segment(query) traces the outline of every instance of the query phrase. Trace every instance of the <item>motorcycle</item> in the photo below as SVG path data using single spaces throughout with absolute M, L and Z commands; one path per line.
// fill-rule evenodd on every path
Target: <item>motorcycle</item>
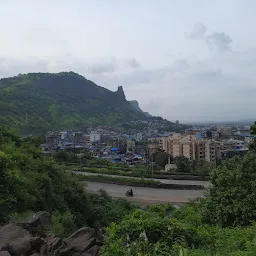
M 133 197 L 133 195 L 134 195 L 132 190 L 128 191 L 130 190 L 128 190 L 125 195 L 129 197 Z

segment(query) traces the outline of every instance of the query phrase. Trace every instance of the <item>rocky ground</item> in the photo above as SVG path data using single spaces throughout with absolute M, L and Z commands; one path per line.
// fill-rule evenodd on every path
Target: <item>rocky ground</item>
M 80 229 L 67 238 L 63 239 L 56 237 L 53 235 L 47 235 L 46 229 L 51 223 L 51 216 L 46 212 L 39 212 L 32 217 L 29 221 L 22 223 L 10 224 L 0 227 L 0 256 L 38 256 L 42 255 L 49 256 L 72 256 L 70 255 L 79 256 L 95 256 L 99 255 L 99 250 L 102 243 L 102 236 L 99 231 L 86 227 Z

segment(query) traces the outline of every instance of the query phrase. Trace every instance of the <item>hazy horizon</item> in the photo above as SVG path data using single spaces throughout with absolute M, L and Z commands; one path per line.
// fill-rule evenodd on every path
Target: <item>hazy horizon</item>
M 3 0 L 1 4 L 0 17 L 2 35 L 0 55 L 0 77 L 9 77 L 20 73 L 73 71 L 82 75 L 99 85 L 114 91 L 121 85 L 124 89 L 127 99 L 138 101 L 143 111 L 172 120 L 182 120 L 190 122 L 230 121 L 244 119 L 252 119 L 254 115 L 256 90 L 255 82 L 256 50 L 255 46 L 256 34 L 251 28 L 255 18 L 256 3 L 252 0 L 233 0 L 208 2 L 201 0 L 190 2 L 183 0 L 143 0 L 139 1 L 95 0 L 62 0 L 37 2 L 30 0 L 19 2 L 12 0 Z

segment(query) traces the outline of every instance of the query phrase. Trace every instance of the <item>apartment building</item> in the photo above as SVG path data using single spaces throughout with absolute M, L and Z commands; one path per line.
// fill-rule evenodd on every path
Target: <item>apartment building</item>
M 219 141 L 204 139 L 198 139 L 196 134 L 185 134 L 173 133 L 168 136 L 162 137 L 157 137 L 149 141 L 149 154 L 153 153 L 159 150 L 163 150 L 173 158 L 183 156 L 187 158 L 191 161 L 195 160 L 197 161 L 204 160 L 208 162 L 216 163 L 221 160 L 222 155 L 228 156 L 235 155 L 230 152 L 244 152 L 248 149 L 245 146 L 245 142 L 241 140 L 235 140 L 231 139 L 227 140 Z
M 176 134 L 171 134 L 170 136 L 163 138 L 163 150 L 174 158 L 175 157 L 184 156 L 190 159 L 191 160 L 195 160 L 196 158 L 196 136 L 194 135 L 188 134 L 184 134 L 174 133 Z
M 167 147 L 167 142 L 166 138 L 167 138 L 171 135 L 169 134 L 162 134 L 157 136 L 149 138 L 148 141 L 148 150 L 149 154 L 152 154 L 160 150 L 165 150 L 167 153 L 166 149 L 168 146 Z
M 216 141 L 212 140 L 206 140 L 205 143 L 205 149 L 204 147 L 205 151 L 205 161 L 209 162 L 216 163 L 217 147 L 218 143 Z

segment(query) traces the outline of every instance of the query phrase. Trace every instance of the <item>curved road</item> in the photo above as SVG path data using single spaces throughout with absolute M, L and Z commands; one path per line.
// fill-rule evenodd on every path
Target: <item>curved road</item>
M 179 190 L 161 189 L 141 187 L 132 187 L 134 193 L 134 197 L 132 198 L 125 196 L 125 192 L 131 188 L 130 186 L 119 185 L 102 183 L 94 182 L 86 182 L 87 186 L 87 190 L 94 193 L 103 188 L 110 196 L 115 197 L 124 197 L 129 199 L 132 201 L 145 204 L 156 203 L 166 202 L 179 203 L 187 203 L 191 199 L 199 198 L 204 196 L 204 190 Z
M 162 179 L 156 179 L 148 178 L 144 178 L 142 179 L 151 180 L 160 181 L 161 183 L 170 184 L 174 184 L 191 185 L 202 185 L 206 188 L 210 186 L 211 183 L 208 181 L 202 181 L 184 180 L 180 180 Z M 141 177 L 134 177 L 124 176 L 114 175 L 102 174 L 96 173 L 82 172 L 76 171 L 73 173 L 76 173 L 84 175 L 98 175 L 114 177 L 129 178 L 141 179 L 139 178 Z

